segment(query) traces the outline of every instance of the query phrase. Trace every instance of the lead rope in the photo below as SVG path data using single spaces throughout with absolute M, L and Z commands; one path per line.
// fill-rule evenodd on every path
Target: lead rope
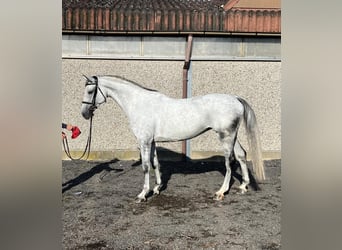
M 63 139 L 63 147 L 66 154 L 71 160 L 81 160 L 85 155 L 87 151 L 87 155 L 85 159 L 83 160 L 87 160 L 89 156 L 90 152 L 91 139 L 92 135 L 92 120 L 93 116 L 91 116 L 90 119 L 89 133 L 86 146 L 84 151 L 82 155 L 78 158 L 76 158 L 72 157 L 70 152 L 68 143 L 66 135 Z

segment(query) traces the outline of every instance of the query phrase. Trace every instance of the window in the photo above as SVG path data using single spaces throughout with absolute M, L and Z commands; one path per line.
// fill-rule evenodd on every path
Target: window
M 253 38 L 225 37 L 194 37 L 193 44 L 192 59 L 195 60 L 280 60 L 280 38 L 261 37 Z
M 131 35 L 123 36 L 75 35 L 63 35 L 62 42 L 62 58 L 93 58 L 116 59 L 149 59 L 184 60 L 186 45 L 186 35 L 182 36 L 129 36 Z M 193 41 L 192 60 L 281 60 L 280 47 L 281 37 L 230 37 L 194 36 Z

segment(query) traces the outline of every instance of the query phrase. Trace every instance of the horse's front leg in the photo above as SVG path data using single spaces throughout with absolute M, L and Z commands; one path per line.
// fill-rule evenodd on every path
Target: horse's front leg
M 151 166 L 151 143 L 141 143 L 140 148 L 141 157 L 142 163 L 142 167 L 144 174 L 144 184 L 143 189 L 139 195 L 137 197 L 137 202 L 146 201 L 146 196 L 149 192 L 150 190 L 149 177 L 149 173 Z

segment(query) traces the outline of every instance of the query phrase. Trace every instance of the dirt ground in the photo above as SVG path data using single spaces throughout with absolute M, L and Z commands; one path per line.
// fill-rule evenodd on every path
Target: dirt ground
M 148 197 L 147 201 L 142 203 L 135 203 L 135 198 L 142 189 L 143 183 L 143 175 L 140 163 L 133 161 L 119 161 L 115 159 L 109 162 L 79 161 L 63 161 L 62 191 L 63 207 L 63 239 L 62 243 L 63 249 L 280 249 L 281 231 L 280 221 L 281 213 L 281 160 L 265 161 L 265 169 L 268 180 L 258 185 L 252 182 L 246 194 L 241 194 L 237 187 L 240 183 L 240 172 L 238 167 L 233 168 L 232 186 L 223 201 L 214 201 L 213 197 L 223 182 L 225 170 L 223 162 L 204 161 L 188 162 L 181 162 L 161 161 L 161 169 L 164 186 L 160 194 Z M 154 184 L 154 174 L 151 170 L 151 184 Z

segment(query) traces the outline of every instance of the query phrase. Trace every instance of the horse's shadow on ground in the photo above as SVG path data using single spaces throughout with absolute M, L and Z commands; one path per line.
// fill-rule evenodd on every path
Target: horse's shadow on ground
M 225 158 L 222 156 L 215 156 L 205 159 L 197 160 L 193 160 L 180 153 L 175 152 L 167 149 L 158 147 L 158 154 L 160 162 L 160 168 L 162 181 L 162 185 L 159 191 L 163 191 L 167 189 L 168 182 L 173 174 L 198 174 L 215 171 L 220 172 L 224 177 L 226 172 L 225 163 Z M 121 169 L 116 169 L 109 166 L 119 161 L 118 159 L 113 159 L 113 160 L 101 163 L 96 165 L 89 170 L 70 180 L 62 184 L 62 193 L 63 193 L 80 184 L 88 180 L 98 173 L 105 172 L 100 176 L 100 180 L 106 175 L 113 171 L 116 172 L 121 172 L 125 170 Z M 231 168 L 232 172 L 231 176 L 230 187 L 234 184 L 236 179 L 242 184 L 242 177 L 240 173 L 239 174 L 240 164 L 234 160 L 231 163 Z M 250 181 L 249 187 L 255 190 L 261 190 L 250 170 L 250 163 L 248 163 L 248 169 Z M 141 160 L 140 160 L 132 164 L 132 167 L 141 166 Z M 150 191 L 148 197 L 154 193 Z
M 62 193 L 86 181 L 91 178 L 95 175 L 102 172 L 102 171 L 106 171 L 104 173 L 106 174 L 112 171 L 119 172 L 125 171 L 122 169 L 115 169 L 110 167 L 110 165 L 119 161 L 118 159 L 113 159 L 113 160 L 106 162 L 101 163 L 93 167 L 89 170 L 70 180 L 62 184 Z
M 225 160 L 224 156 L 214 156 L 209 158 L 198 160 L 193 160 L 183 154 L 172 151 L 165 148 L 158 147 L 158 157 L 160 161 L 160 170 L 161 174 L 162 184 L 160 191 L 163 191 L 167 189 L 168 182 L 173 174 L 198 174 L 215 171 L 220 172 L 224 178 L 226 173 Z M 231 177 L 229 189 L 227 193 L 229 193 L 231 187 L 235 182 L 236 180 L 242 183 L 242 176 L 240 170 L 240 163 L 232 158 L 231 163 Z M 250 170 L 251 164 L 249 161 L 247 164 L 248 168 L 248 172 L 250 180 L 249 186 L 254 190 L 259 190 L 261 189 L 253 175 Z M 131 165 L 133 166 L 141 166 L 141 160 L 138 161 Z M 148 197 L 153 195 L 153 191 L 148 194 Z M 177 160 L 170 160 L 168 159 L 179 159 Z

